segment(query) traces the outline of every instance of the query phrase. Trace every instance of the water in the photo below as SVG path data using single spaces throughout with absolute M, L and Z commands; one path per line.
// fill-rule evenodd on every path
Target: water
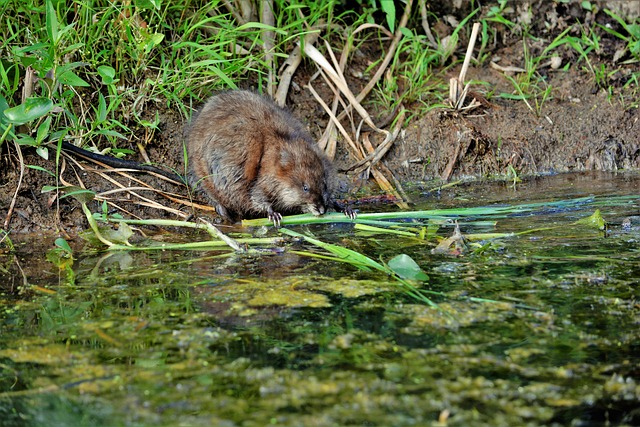
M 26 244 L 16 241 L 16 252 L 0 254 L 3 281 L 0 308 L 0 424 L 4 426 L 149 426 L 153 425 L 226 426 L 315 426 L 344 425 L 393 426 L 640 425 L 640 279 L 640 176 L 634 173 L 544 176 L 518 184 L 516 191 L 503 183 L 473 184 L 430 193 L 428 184 L 415 190 L 424 194 L 417 208 L 426 209 L 550 202 L 588 197 L 586 201 L 526 213 L 458 219 L 462 234 L 531 232 L 505 238 L 471 241 L 459 252 L 432 253 L 438 241 L 365 233 L 343 224 L 290 227 L 296 231 L 355 250 L 385 264 L 398 253 L 409 254 L 429 276 L 429 282 L 413 283 L 438 305 L 436 309 L 407 294 L 406 288 L 380 271 L 361 271 L 348 264 L 306 256 L 303 252 L 326 253 L 301 241 L 252 255 L 230 255 L 226 252 L 96 252 L 76 244 L 72 269 L 59 268 L 33 249 L 42 246 L 42 237 Z M 609 225 L 607 231 L 574 223 L 593 214 L 597 208 Z M 450 222 L 436 231 L 440 239 L 450 236 L 454 227 Z M 185 235 L 168 235 L 163 240 L 184 240 Z

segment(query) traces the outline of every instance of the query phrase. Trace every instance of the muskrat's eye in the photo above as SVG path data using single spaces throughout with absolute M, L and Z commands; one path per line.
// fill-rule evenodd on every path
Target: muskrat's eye
M 303 191 L 305 192 L 309 192 L 309 186 L 307 184 L 303 184 Z

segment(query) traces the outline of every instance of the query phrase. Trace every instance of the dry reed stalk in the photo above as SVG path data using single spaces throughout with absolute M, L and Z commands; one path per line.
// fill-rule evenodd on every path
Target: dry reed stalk
M 476 22 L 473 26 L 471 35 L 465 56 L 465 58 L 458 78 L 450 78 L 450 89 L 449 102 L 451 107 L 456 110 L 467 110 L 475 108 L 481 105 L 475 98 L 470 105 L 464 108 L 464 103 L 469 89 L 470 83 L 464 84 L 464 83 L 471 59 L 473 55 L 473 51 L 480 27 L 480 23 Z
M 129 202 L 165 211 L 183 218 L 187 218 L 189 214 L 167 206 L 138 194 L 137 191 L 150 191 L 158 194 L 167 199 L 179 204 L 203 210 L 214 210 L 214 208 L 197 204 L 181 198 L 181 195 L 164 191 L 150 185 L 144 181 L 126 173 L 133 171 L 129 169 L 112 168 L 98 161 L 93 160 L 91 161 L 105 169 L 101 170 L 85 167 L 74 158 L 66 153 L 64 155 L 83 171 L 97 174 L 104 179 L 118 188 L 96 194 L 96 199 L 105 201 L 120 210 L 125 211 L 106 196 L 120 192 L 126 192 L 137 200 L 130 200 Z M 133 187 L 125 185 L 108 175 L 110 173 L 117 173 L 127 179 L 140 185 L 139 187 Z M 61 170 L 60 177 L 60 182 L 69 187 L 73 185 L 64 180 Z M 77 174 L 75 175 L 82 188 L 86 188 Z M 161 175 L 154 174 L 154 176 L 161 178 Z
M 275 63 L 274 59 L 275 33 L 271 30 L 264 30 L 262 33 L 263 45 L 268 71 L 267 92 L 269 96 L 273 97 L 275 85 Z M 272 0 L 263 0 L 259 3 L 262 5 L 261 14 L 261 23 L 272 28 L 275 26 L 275 18 L 273 12 L 273 4 Z
M 408 0 L 403 15 L 393 40 L 380 66 L 372 78 L 361 92 L 356 97 L 350 90 L 343 73 L 347 52 L 343 52 L 340 62 L 336 59 L 331 48 L 327 42 L 327 52 L 331 60 L 331 64 L 314 46 L 305 45 L 305 53 L 317 64 L 325 78 L 331 83 L 329 87 L 335 86 L 349 102 L 340 115 L 336 117 L 335 112 L 340 99 L 337 93 L 334 99 L 334 108 L 330 109 L 320 98 L 309 82 L 307 86 L 330 117 L 330 123 L 338 129 L 347 142 L 351 153 L 356 159 L 362 171 L 370 171 L 380 187 L 394 196 L 398 200 L 402 199 L 382 171 L 378 169 L 376 165 L 393 144 L 398 134 L 397 132 L 389 132 L 376 126 L 368 113 L 361 103 L 384 73 L 393 57 L 395 51 L 402 36 L 402 29 L 406 27 L 410 15 L 412 0 Z M 340 121 L 349 114 L 351 110 L 355 110 L 366 124 L 375 131 L 384 135 L 384 139 L 376 149 L 372 145 L 367 139 L 366 147 L 363 143 L 358 145 L 350 138 Z M 325 131 L 326 138 L 333 134 L 333 129 L 328 127 Z M 366 24 L 355 31 L 360 31 L 365 28 L 372 28 L 371 24 Z M 397 204 L 407 206 L 403 201 Z

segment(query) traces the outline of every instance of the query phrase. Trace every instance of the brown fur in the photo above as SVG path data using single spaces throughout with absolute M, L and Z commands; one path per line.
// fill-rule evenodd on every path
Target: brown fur
M 329 207 L 340 207 L 331 197 L 332 168 L 330 162 L 298 120 L 266 98 L 250 91 L 228 91 L 211 97 L 193 120 L 187 136 L 187 150 L 191 182 L 205 192 L 220 215 L 228 221 L 247 216 L 266 215 L 277 224 L 281 217 L 280 213 L 309 212 L 315 215 L 323 215 Z M 355 215 L 349 208 L 344 211 L 349 217 Z

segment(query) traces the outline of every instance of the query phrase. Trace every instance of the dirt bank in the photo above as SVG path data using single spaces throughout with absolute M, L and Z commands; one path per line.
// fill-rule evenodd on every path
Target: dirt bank
M 523 32 L 504 31 L 495 47 L 487 46 L 491 58 L 472 66 L 467 76 L 480 106 L 464 111 L 441 108 L 425 109 L 423 99 L 408 99 L 402 107 L 412 113 L 403 125 L 404 131 L 382 161 L 400 182 L 467 177 L 498 177 L 591 170 L 640 169 L 640 115 L 637 96 L 640 65 L 629 56 L 613 60 L 625 42 L 601 31 L 600 50 L 589 55 L 589 64 L 569 49 L 558 49 L 560 67 L 540 64 L 536 76 L 539 87 L 527 101 L 511 98 L 518 93 L 512 81 L 520 72 L 498 70 L 491 62 L 504 66 L 526 67 L 527 58 L 523 46 Z M 56 185 L 56 179 L 41 170 L 26 167 L 21 181 L 20 163 L 50 170 L 56 169 L 52 161 L 42 159 L 34 151 L 23 150 L 24 159 L 19 159 L 14 149 L 4 144 L 0 164 L 0 210 L 4 220 L 15 196 L 15 203 L 8 229 L 13 232 L 64 231 L 73 234 L 86 228 L 86 220 L 75 200 L 57 197 L 55 192 L 42 193 L 43 187 Z M 147 189 L 131 178 L 116 174 L 94 173 L 95 165 L 62 157 L 59 185 L 80 185 L 101 194 L 115 189 L 120 185 L 136 189 L 103 195 L 111 202 L 110 208 L 135 217 L 174 218 L 188 216 L 193 210 L 175 199 L 191 200 L 186 188 L 168 183 L 148 175 L 131 174 L 151 186 Z M 145 148 L 151 161 L 183 172 L 183 128 L 185 121 L 179 113 L 159 106 L 147 112 L 150 118 L 158 114 L 161 120 L 160 130 Z M 584 10 L 565 10 L 553 2 L 543 2 L 538 12 L 543 19 L 531 28 L 538 43 L 528 42 L 528 57 L 539 55 L 552 39 L 568 26 L 569 17 L 587 22 L 594 17 Z M 294 113 L 305 121 L 314 135 L 318 137 L 329 119 L 304 87 L 316 67 L 308 63 L 296 73 L 288 101 Z M 363 44 L 350 66 L 355 71 L 366 68 L 375 58 L 367 56 L 369 44 Z M 356 161 L 340 145 L 336 161 L 338 168 L 347 168 Z M 439 72 L 443 81 L 458 74 L 460 65 Z M 313 83 L 320 94 L 329 94 L 331 90 L 319 83 Z M 101 211 L 102 205 L 94 201 L 89 206 L 94 211 Z M 352 187 L 362 177 L 348 174 Z M 448 13 L 464 16 L 465 10 L 449 10 Z M 600 78 L 592 70 L 608 70 Z M 597 15 L 603 26 L 607 17 L 602 14 Z M 127 148 L 137 151 L 136 145 L 131 142 Z M 558 16 L 558 10 L 566 12 L 567 16 Z M 157 201 L 162 208 L 153 207 L 153 201 Z M 173 193 L 164 196 L 155 190 Z M 373 134 L 374 145 L 380 142 Z M 434 27 L 434 31 L 451 31 Z M 355 87 L 365 84 L 356 80 Z

